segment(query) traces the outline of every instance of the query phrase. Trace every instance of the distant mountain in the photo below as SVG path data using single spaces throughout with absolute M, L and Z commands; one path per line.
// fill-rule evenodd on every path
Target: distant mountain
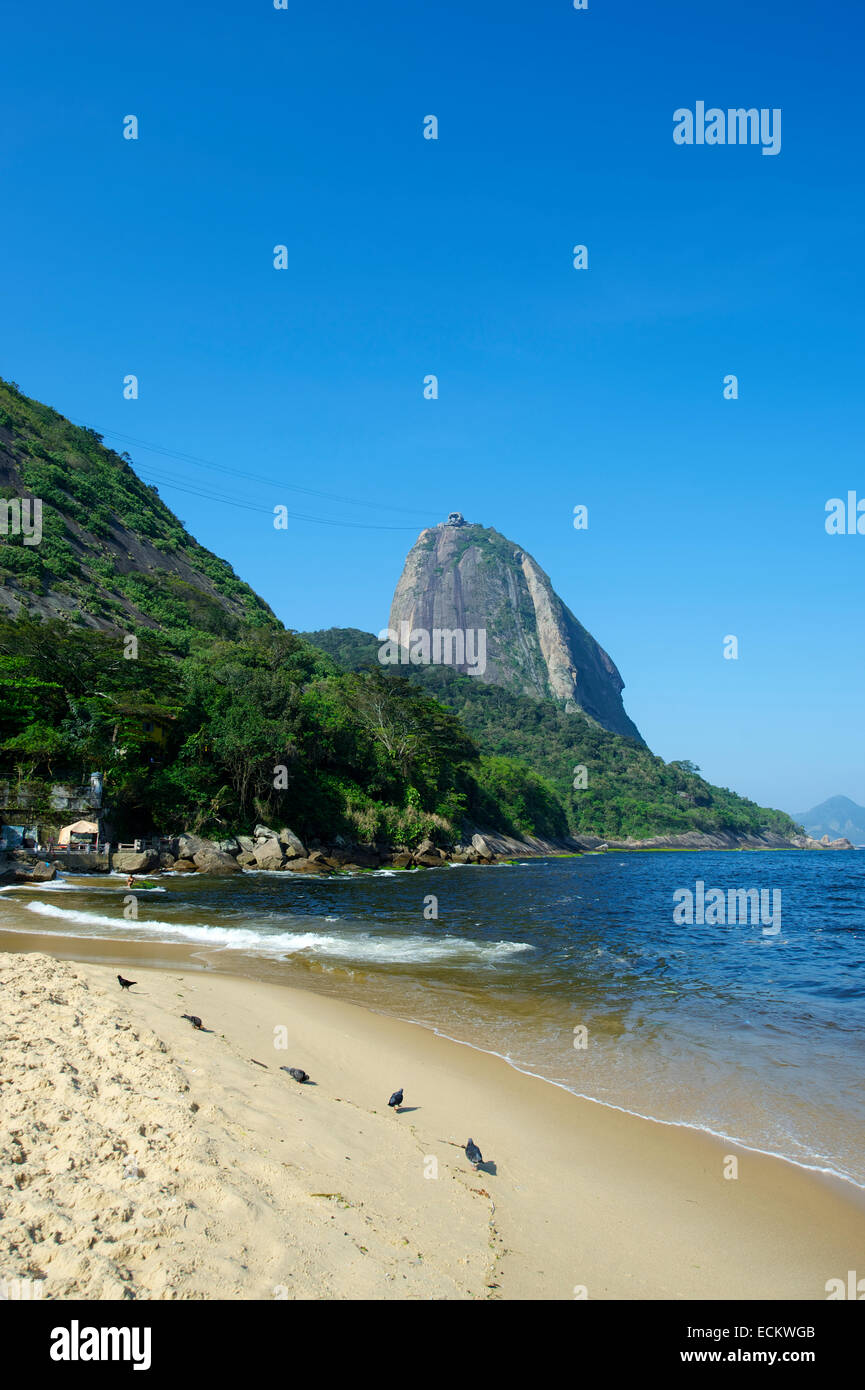
M 137 477 L 126 458 L 106 447 L 97 431 L 76 426 L 49 407 L 24 396 L 13 383 L 0 379 L 0 499 L 33 498 L 42 500 L 42 538 L 39 544 L 25 546 L 22 536 L 5 536 L 0 544 L 0 612 L 15 618 L 22 611 L 38 619 L 62 618 L 78 626 L 109 630 L 159 629 L 175 641 L 190 629 L 228 638 L 252 627 L 281 627 L 268 605 L 237 577 L 231 565 L 199 545 L 151 487 Z
M 793 819 L 804 826 L 808 834 L 818 839 L 828 834 L 830 839 L 845 837 L 857 845 L 865 845 L 865 807 L 860 806 L 848 797 L 839 795 L 828 799 L 807 812 L 794 814 Z
M 528 553 L 494 529 L 465 522 L 460 513 L 451 513 L 447 522 L 423 530 L 407 558 L 392 601 L 389 626 L 406 649 L 411 631 L 459 633 L 468 653 L 475 634 L 483 633 L 483 660 L 473 678 L 537 700 L 550 700 L 568 713 L 581 712 L 607 730 L 642 743 L 642 737 L 624 709 L 621 694 L 624 683 L 613 661 L 554 591 L 549 577 Z M 466 675 L 474 661 L 452 661 L 454 668 Z

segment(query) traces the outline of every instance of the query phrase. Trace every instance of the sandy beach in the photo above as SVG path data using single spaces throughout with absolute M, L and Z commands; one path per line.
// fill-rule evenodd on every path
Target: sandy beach
M 2 1014 L 0 1278 L 42 1280 L 42 1298 L 331 1299 L 826 1299 L 825 1282 L 861 1265 L 865 1239 L 865 1204 L 861 1190 L 683 1128 L 662 1125 L 574 1097 L 491 1056 L 411 1025 L 321 995 L 195 968 L 177 951 L 163 969 L 148 968 L 131 952 L 125 974 L 138 983 L 122 993 L 111 964 L 56 959 L 18 937 L 15 951 L 0 956 Z M 461 1151 L 470 1135 L 483 1151 L 485 1166 L 475 1173 Z M 315 1084 L 298 1085 L 280 1067 L 302 1066 Z M 405 1109 L 394 1115 L 386 1101 L 402 1085 Z M 729 1154 L 738 1158 L 738 1178 L 725 1178 Z M 201 1032 L 182 1019 L 184 1012 L 202 1017 Z

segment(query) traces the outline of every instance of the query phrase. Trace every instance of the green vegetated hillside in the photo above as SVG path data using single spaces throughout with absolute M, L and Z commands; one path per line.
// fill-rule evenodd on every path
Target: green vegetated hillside
M 42 541 L 37 545 L 25 545 L 21 536 L 6 538 L 0 546 L 0 608 L 13 616 L 22 611 L 41 617 L 66 617 L 77 625 L 159 633 L 163 644 L 182 651 L 193 632 L 232 636 L 251 626 L 281 626 L 267 605 L 235 574 L 230 565 L 198 544 L 151 487 L 136 477 L 127 458 L 106 447 L 97 432 L 73 425 L 56 411 L 23 395 L 14 384 L 0 379 L 0 497 L 33 497 L 43 500 Z
M 42 543 L 26 547 L 23 535 L 0 535 L 0 775 L 5 809 L 13 807 L 24 783 L 33 818 L 52 822 L 47 793 L 51 781 L 82 785 L 101 769 L 116 834 L 158 832 L 246 833 L 259 818 L 288 824 L 308 837 L 415 842 L 430 833 L 443 843 L 458 835 L 464 815 L 479 816 L 504 829 L 511 825 L 507 809 L 488 805 L 470 771 L 479 756 L 453 715 L 414 686 L 373 675 L 354 676 L 283 628 L 266 604 L 220 559 L 198 544 L 150 487 L 91 430 L 77 427 L 53 410 L 25 397 L 12 383 L 0 382 L 0 496 L 42 499 Z
M 471 773 L 478 756 L 455 716 L 413 684 L 372 673 L 356 675 L 339 670 L 330 658 L 285 630 L 253 629 L 235 641 L 185 633 L 186 655 L 172 655 L 148 637 L 141 640 L 137 659 L 126 659 L 121 635 L 79 628 L 61 619 L 0 620 L 0 778 L 45 787 L 53 780 L 82 784 L 94 769 L 104 770 L 106 795 L 120 836 L 188 829 L 206 834 L 247 833 L 257 820 L 289 825 L 300 835 L 328 840 L 341 833 L 355 840 L 413 844 L 429 833 L 442 844 L 453 840 L 466 814 L 506 830 L 510 824 L 507 808 L 490 805 Z
M 338 629 L 306 639 L 283 628 L 266 604 L 223 561 L 198 544 L 156 494 L 98 437 L 0 381 L 0 496 L 41 498 L 44 506 L 42 544 L 26 547 L 21 536 L 0 536 L 0 777 L 5 811 L 13 807 L 22 784 L 37 798 L 31 818 L 50 822 L 49 783 L 83 784 L 100 769 L 116 835 L 187 830 L 219 835 L 247 832 L 257 819 L 289 825 L 303 836 L 415 845 L 427 834 L 443 846 L 463 836 L 467 825 L 554 837 L 581 830 L 606 835 L 662 833 L 686 829 L 793 830 L 791 819 L 710 786 L 686 763 L 666 766 L 643 747 L 553 705 L 436 669 L 381 668 L 372 635 Z M 579 762 L 588 768 L 588 791 L 573 793 L 570 770 Z
M 552 833 L 590 833 L 612 838 L 676 834 L 692 831 L 748 833 L 770 830 L 785 836 L 797 832 L 795 822 L 783 811 L 763 808 L 729 790 L 710 785 L 689 761 L 664 762 L 645 746 L 605 730 L 580 713 L 566 713 L 557 706 L 458 675 L 444 666 L 404 666 L 396 668 L 412 683 L 434 696 L 452 712 L 482 753 L 476 776 L 492 800 L 501 794 L 522 830 L 542 820 Z M 371 669 L 377 663 L 378 639 L 355 629 L 332 629 L 302 635 L 347 670 Z M 575 768 L 586 767 L 586 789 L 573 788 Z M 530 768 L 533 780 L 518 791 L 515 784 L 525 779 Z

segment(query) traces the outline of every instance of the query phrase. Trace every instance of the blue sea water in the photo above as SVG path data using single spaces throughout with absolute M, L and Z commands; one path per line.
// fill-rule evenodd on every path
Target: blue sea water
M 865 1185 L 865 975 L 865 853 L 779 851 L 762 853 L 615 853 L 487 867 L 464 866 L 413 872 L 385 871 L 327 878 L 257 872 L 227 879 L 164 876 L 164 892 L 140 894 L 137 922 L 122 918 L 123 882 L 116 878 L 69 879 L 0 894 L 0 928 L 156 942 L 185 942 L 212 966 L 318 989 L 422 1024 L 595 1100 L 663 1121 L 694 1126 Z M 674 895 L 699 881 L 710 888 L 780 890 L 780 931 L 766 931 L 761 923 L 676 925 Z

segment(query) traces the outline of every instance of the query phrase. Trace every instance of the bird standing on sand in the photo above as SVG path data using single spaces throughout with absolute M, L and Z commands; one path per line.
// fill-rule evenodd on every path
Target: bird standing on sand
M 479 1166 L 484 1161 L 480 1150 L 471 1137 L 470 1137 L 465 1147 L 465 1153 L 474 1170 L 477 1171 Z
M 394 1113 L 398 1113 L 399 1108 L 403 1102 L 403 1089 L 401 1088 L 392 1094 L 388 1102 L 388 1106 L 394 1109 Z
M 309 1081 L 309 1076 L 304 1070 L 294 1067 L 282 1067 L 281 1069 L 288 1073 L 294 1079 L 299 1083 L 304 1083 Z
M 181 1018 L 188 1020 L 192 1024 L 195 1029 L 200 1030 L 203 1026 L 201 1018 L 197 1016 L 184 1014 Z
M 118 974 L 117 978 L 122 989 L 128 989 L 137 983 L 137 982 L 125 979 L 122 975 Z

